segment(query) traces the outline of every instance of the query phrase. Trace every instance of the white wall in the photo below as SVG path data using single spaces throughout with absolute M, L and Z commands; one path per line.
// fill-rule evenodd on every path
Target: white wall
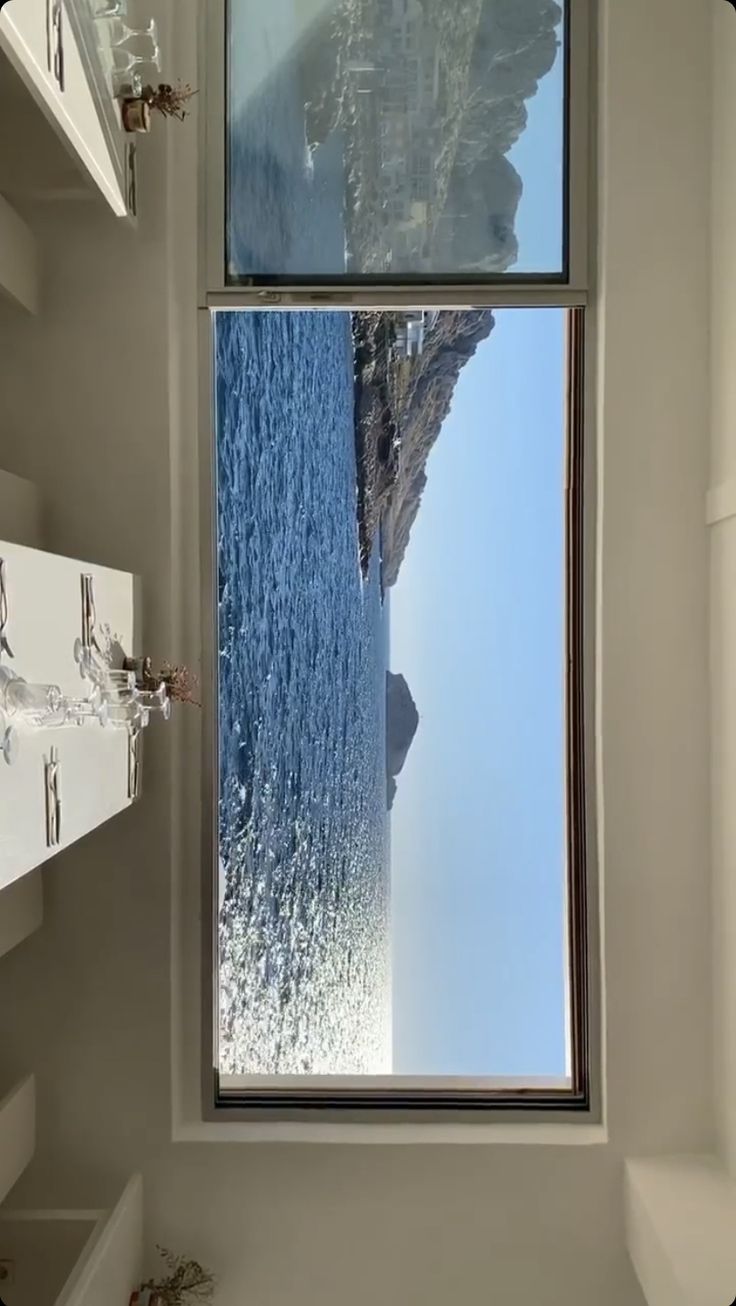
M 714 1306 L 731 1300 L 736 1284 L 736 1247 L 733 1236 L 736 1213 L 736 1186 L 714 1156 L 686 1156 L 635 1160 L 627 1164 L 626 1183 L 627 1230 L 631 1254 L 649 1306 Z
M 635 1151 L 704 1150 L 713 1138 L 710 976 L 707 532 L 703 520 L 708 467 L 709 370 L 710 72 L 711 8 L 676 0 L 610 0 L 605 7 L 601 171 L 603 329 L 600 421 L 603 447 L 602 564 L 602 712 L 609 1121 L 612 1137 Z
M 635 1306 L 641 1299 L 624 1247 L 622 1200 L 624 1153 L 711 1147 L 714 1130 L 709 1019 L 708 776 L 705 492 L 708 401 L 709 7 L 676 0 L 609 0 L 605 8 L 604 191 L 602 434 L 602 696 L 609 1145 L 593 1147 L 395 1147 L 171 1144 L 170 1090 L 168 737 L 155 731 L 147 754 L 146 795 L 140 805 L 59 858 L 45 871 L 45 929 L 0 963 L 0 1060 L 9 1072 L 34 1065 L 38 1080 L 39 1155 L 21 1185 L 23 1199 L 103 1204 L 134 1168 L 145 1174 L 149 1236 L 190 1248 L 221 1272 L 223 1306 L 394 1302 L 427 1306 L 482 1299 L 547 1306 Z M 162 132 L 141 147 L 143 214 L 138 235 L 117 227 L 91 204 L 66 215 L 32 213 L 47 258 L 46 312 L 34 323 L 20 323 L 0 309 L 0 463 L 40 481 L 49 497 L 56 546 L 143 574 L 147 624 L 156 652 L 178 656 L 171 634 L 169 470 L 180 463 L 187 409 L 171 425 L 167 394 Z M 184 870 L 185 837 L 174 870 Z
M 729 124 L 736 109 L 736 24 L 723 21 L 732 15 L 718 11 L 714 19 L 713 131 L 712 324 L 712 412 L 710 490 L 708 501 L 711 551 L 712 721 L 715 1041 L 719 1144 L 732 1175 L 736 1173 L 736 960 L 733 943 L 736 914 L 736 831 L 733 794 L 736 777 L 736 489 L 736 373 L 732 364 L 736 345 L 736 243 L 733 239 L 733 224 L 736 219 L 736 150 Z

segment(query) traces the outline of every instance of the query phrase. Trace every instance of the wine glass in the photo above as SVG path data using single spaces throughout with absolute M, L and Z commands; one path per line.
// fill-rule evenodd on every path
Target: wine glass
M 143 37 L 150 41 L 152 49 L 156 49 L 158 44 L 158 30 L 156 20 L 152 18 L 145 27 L 132 27 L 123 22 L 118 25 L 117 31 L 122 34 L 111 40 L 111 45 L 117 47 L 124 45 L 129 39 Z
M 30 683 L 6 670 L 0 679 L 0 701 L 4 710 L 8 716 L 21 718 L 39 726 L 52 722 L 58 715 L 63 699 L 62 691 L 58 685 L 46 683 Z
M 81 726 L 88 720 L 99 720 L 102 706 L 101 701 L 96 695 L 90 698 L 82 699 L 64 697 L 54 718 L 45 723 L 52 727 Z
M 104 727 L 108 725 L 133 731 L 145 728 L 150 722 L 150 711 L 143 707 L 135 699 L 125 703 L 105 701 L 101 705 L 99 712 L 99 720 Z
M 94 18 L 97 20 L 109 19 L 127 16 L 127 0 L 108 0 L 108 3 L 99 8 L 94 11 Z
M 124 46 L 112 46 L 110 52 L 112 56 L 114 68 L 113 70 L 116 76 L 126 76 L 131 73 L 134 68 L 150 62 L 149 57 L 139 54 L 135 54 L 124 47 Z
M 135 671 L 111 667 L 91 649 L 85 646 L 79 638 L 74 643 L 74 658 L 79 666 L 81 678 L 90 680 L 99 693 L 118 699 L 134 697 L 136 687 Z
M 137 694 L 137 702 L 148 711 L 157 711 L 161 713 L 164 720 L 168 720 L 171 714 L 171 701 L 168 694 L 166 685 L 162 682 L 156 690 L 139 690 Z

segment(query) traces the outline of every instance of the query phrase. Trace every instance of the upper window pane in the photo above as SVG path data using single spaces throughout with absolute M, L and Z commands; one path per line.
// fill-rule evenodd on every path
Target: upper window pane
M 227 280 L 232 284 L 255 277 L 454 278 L 530 274 L 541 278 L 564 277 L 567 265 L 565 63 L 566 6 L 551 0 L 267 0 L 228 0 L 227 179 L 226 216 Z

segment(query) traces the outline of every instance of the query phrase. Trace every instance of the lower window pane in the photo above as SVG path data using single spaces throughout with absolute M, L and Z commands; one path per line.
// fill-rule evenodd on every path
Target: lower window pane
M 412 313 L 216 313 L 215 326 L 219 604 L 219 1068 L 225 1084 L 317 1084 L 323 1076 L 399 1085 L 442 1078 L 564 1088 L 570 1086 L 566 707 L 567 315 L 562 309 Z

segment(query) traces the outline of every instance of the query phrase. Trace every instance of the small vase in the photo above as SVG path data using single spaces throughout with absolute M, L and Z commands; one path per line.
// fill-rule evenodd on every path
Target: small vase
M 129 1306 L 164 1306 L 164 1299 L 158 1294 L 151 1289 L 145 1288 L 142 1288 L 132 1293 L 129 1300 Z
M 123 661 L 123 669 L 135 672 L 136 684 L 139 690 L 149 690 L 156 689 L 160 683 L 153 673 L 153 664 L 150 656 L 140 657 L 134 657 L 126 656 Z
M 151 112 L 149 104 L 141 98 L 124 98 L 121 105 L 122 121 L 125 131 L 131 133 L 148 133 L 151 129 Z

